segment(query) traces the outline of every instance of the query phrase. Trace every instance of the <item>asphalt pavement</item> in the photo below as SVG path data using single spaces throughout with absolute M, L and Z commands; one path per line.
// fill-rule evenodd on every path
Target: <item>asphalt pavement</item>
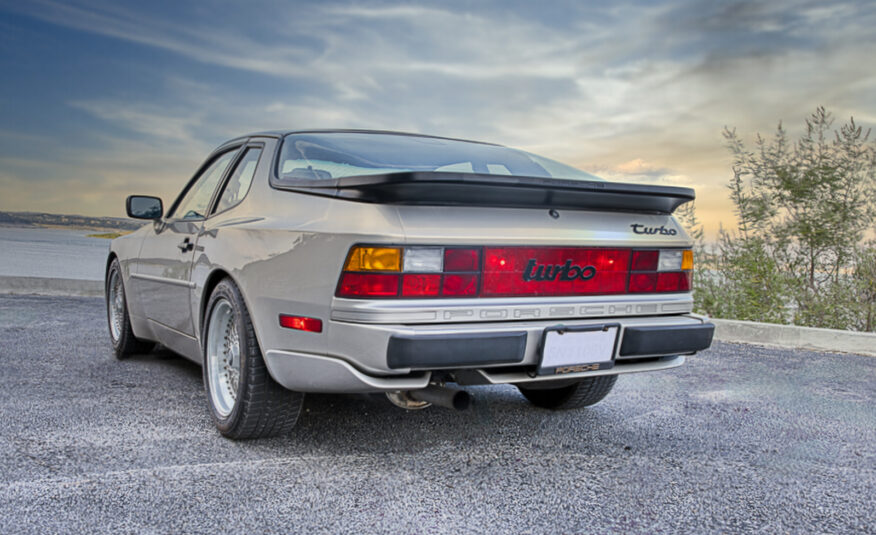
M 555 413 L 529 406 L 513 387 L 472 387 L 475 405 L 462 414 L 439 408 L 410 412 L 395 408 L 380 396 L 309 395 L 295 435 L 286 438 L 243 442 L 222 439 L 209 420 L 199 367 L 169 353 L 145 355 L 119 362 L 112 356 L 101 298 L 0 297 L 0 533 L 184 532 L 411 533 L 874 533 L 876 521 L 876 357 L 783 350 L 719 343 L 672 371 L 622 376 L 608 398 L 589 409 Z

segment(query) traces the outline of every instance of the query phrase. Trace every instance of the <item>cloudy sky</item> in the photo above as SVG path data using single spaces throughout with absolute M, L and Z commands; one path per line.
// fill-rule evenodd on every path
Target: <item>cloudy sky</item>
M 726 192 L 730 160 L 720 135 L 724 125 L 734 126 L 750 140 L 756 132 L 769 133 L 781 118 L 793 133 L 819 104 L 826 106 L 842 121 L 852 115 L 864 126 L 876 125 L 876 5 L 872 2 L 789 1 L 737 2 L 671 0 L 664 2 L 507 1 L 375 2 L 230 2 L 0 1 L 0 210 L 123 215 L 123 197 L 133 192 L 172 198 L 212 148 L 238 134 L 265 129 L 350 127 L 400 130 L 492 141 L 537 152 L 611 179 L 696 187 L 698 214 L 712 235 L 720 223 L 735 224 Z

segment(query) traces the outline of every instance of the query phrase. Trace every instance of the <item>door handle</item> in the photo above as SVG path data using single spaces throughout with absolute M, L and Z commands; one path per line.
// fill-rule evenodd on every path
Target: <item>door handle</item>
M 194 242 L 193 244 L 187 236 L 179 245 L 178 243 L 177 247 L 184 253 L 193 250 L 194 246 Z

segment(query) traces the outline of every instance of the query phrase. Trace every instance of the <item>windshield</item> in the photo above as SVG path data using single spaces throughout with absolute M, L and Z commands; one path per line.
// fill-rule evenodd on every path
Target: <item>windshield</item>
M 305 179 L 315 180 L 367 175 L 417 171 L 427 171 L 522 176 L 594 181 L 602 179 L 573 167 L 519 150 L 490 144 L 411 135 L 345 132 L 288 134 L 284 139 L 276 174 L 281 181 Z

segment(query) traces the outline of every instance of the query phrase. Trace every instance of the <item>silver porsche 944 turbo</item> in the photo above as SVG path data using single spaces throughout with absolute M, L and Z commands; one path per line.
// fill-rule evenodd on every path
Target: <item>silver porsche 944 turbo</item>
M 692 189 L 607 182 L 585 172 L 533 154 L 493 144 L 390 132 L 338 130 L 258 133 L 230 140 L 213 152 L 166 210 L 157 197 L 132 196 L 127 199 L 127 215 L 152 222 L 112 243 L 105 271 L 109 330 L 115 354 L 120 358 L 149 350 L 156 342 L 202 365 L 209 409 L 220 433 L 236 439 L 284 434 L 295 426 L 305 393 L 385 393 L 393 403 L 412 410 L 434 404 L 464 409 L 469 400 L 466 392 L 446 385 L 513 384 L 534 405 L 551 409 L 591 406 L 609 394 L 619 374 L 662 370 L 682 365 L 685 356 L 710 347 L 714 326 L 691 311 L 692 241 L 671 214 L 680 205 L 695 199 Z

